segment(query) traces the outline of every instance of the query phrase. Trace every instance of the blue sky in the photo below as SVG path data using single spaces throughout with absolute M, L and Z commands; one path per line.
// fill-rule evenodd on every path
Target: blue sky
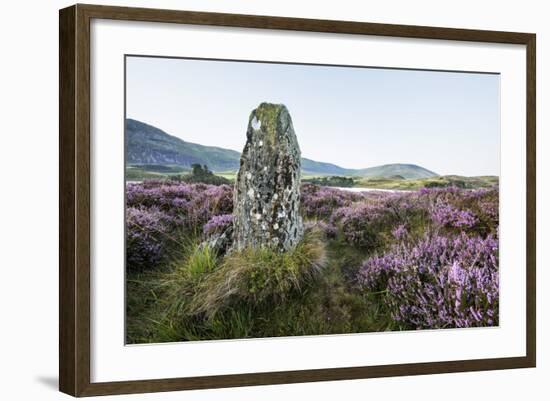
M 478 175 L 498 175 L 500 154 L 500 76 L 490 74 L 319 66 L 139 57 L 127 57 L 127 116 L 153 125 L 186 141 L 242 151 L 246 138 L 246 129 L 250 112 L 262 102 L 283 103 L 289 109 L 303 156 L 314 160 L 333 163 L 348 168 L 362 168 L 391 163 L 410 163 L 417 164 L 441 174 Z

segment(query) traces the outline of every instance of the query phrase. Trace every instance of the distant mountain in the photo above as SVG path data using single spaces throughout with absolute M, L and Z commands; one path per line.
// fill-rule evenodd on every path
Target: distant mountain
M 184 141 L 165 132 L 151 125 L 132 119 L 126 119 L 126 164 L 131 165 L 175 165 L 188 168 L 194 163 L 205 164 L 213 171 L 217 172 L 228 171 L 237 171 L 239 167 L 240 153 L 236 151 L 222 148 L 202 145 Z M 392 164 L 362 169 L 348 169 L 329 163 L 315 161 L 302 157 L 302 170 L 304 174 L 326 176 L 334 175 L 339 176 L 384 177 L 401 176 L 406 179 L 412 178 L 417 179 L 438 176 L 434 172 L 413 164 Z
M 153 164 L 176 165 L 188 167 L 195 163 L 206 164 L 212 171 L 224 171 L 237 170 L 239 167 L 240 153 L 235 151 L 221 148 L 201 145 L 184 141 L 165 132 L 153 126 L 131 119 L 126 119 L 126 164 Z
M 351 175 L 355 170 L 343 168 L 339 166 L 329 163 L 320 162 L 312 160 L 306 158 L 302 158 L 302 170 L 303 174 L 312 175 L 331 175 L 344 176 Z
M 417 165 L 411 164 L 388 164 L 379 166 L 356 170 L 351 174 L 355 176 L 368 177 L 388 177 L 400 176 L 405 179 L 417 179 L 433 177 L 439 175 L 434 172 Z

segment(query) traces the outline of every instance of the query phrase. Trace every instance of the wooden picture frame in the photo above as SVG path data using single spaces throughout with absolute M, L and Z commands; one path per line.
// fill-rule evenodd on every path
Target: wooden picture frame
M 87 5 L 80 4 L 60 10 L 59 21 L 60 34 L 59 107 L 60 140 L 59 191 L 60 256 L 59 331 L 59 391 L 75 396 L 87 396 L 259 385 L 384 377 L 534 367 L 536 363 L 536 293 L 535 264 L 536 239 L 535 128 L 536 114 L 535 103 L 536 34 L 381 24 L 355 22 L 164 10 Z M 526 356 L 513 357 L 389 365 L 272 372 L 111 382 L 90 382 L 91 345 L 90 322 L 90 201 L 90 20 L 101 19 L 233 27 L 397 37 L 526 45 L 527 94 L 526 143 L 527 154 L 526 229 Z

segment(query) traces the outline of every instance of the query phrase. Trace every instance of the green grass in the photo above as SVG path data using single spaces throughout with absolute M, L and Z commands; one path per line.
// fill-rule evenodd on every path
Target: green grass
M 140 181 L 148 179 L 167 179 L 173 176 L 184 174 L 190 170 L 188 169 L 174 165 L 153 165 L 150 164 L 146 165 L 127 165 L 125 171 L 126 179 L 132 181 Z
M 191 171 L 189 168 L 185 168 L 181 166 L 177 165 L 150 164 L 141 164 L 139 165 L 128 165 L 126 169 L 136 169 L 146 171 L 151 173 L 168 174 L 179 174 Z
M 185 181 L 185 177 L 190 175 L 191 170 L 190 169 L 175 165 L 152 165 L 130 165 L 126 166 L 125 173 L 126 179 L 130 181 L 141 181 L 149 179 L 167 180 L 168 179 L 180 179 Z M 222 177 L 227 179 L 231 182 L 233 182 L 236 176 L 236 172 L 223 172 L 219 173 L 215 172 L 215 177 Z
M 498 184 L 499 180 L 497 176 L 482 176 L 470 177 L 453 175 L 441 176 L 419 179 L 406 179 L 401 176 L 363 178 L 359 177 L 346 177 L 347 179 L 352 178 L 354 184 L 348 185 L 338 184 L 338 179 L 343 177 L 334 176 L 332 180 L 328 176 L 324 176 L 308 174 L 302 174 L 302 182 L 316 182 L 320 180 L 327 181 L 322 185 L 348 186 L 378 189 L 407 190 L 417 190 L 426 187 L 442 187 L 455 186 L 469 189 L 484 188 L 488 188 Z M 126 167 L 126 179 L 132 181 L 140 181 L 148 179 L 158 179 L 183 178 L 190 170 L 174 165 L 130 165 Z M 235 182 L 237 174 L 235 171 L 222 171 L 215 172 L 215 176 L 224 178 L 228 180 L 230 184 Z
M 128 273 L 126 280 L 126 342 L 131 344 L 170 341 L 178 336 L 172 327 L 170 327 L 170 321 L 166 315 L 166 311 L 161 307 L 164 304 L 163 299 L 166 295 L 165 289 L 161 284 L 164 276 L 167 272 L 153 271 L 148 272 L 132 273 Z
M 318 231 L 310 231 L 295 249 L 286 253 L 279 253 L 266 249 L 248 249 L 217 258 L 207 247 L 200 246 L 197 240 L 188 243 L 184 252 L 163 268 L 152 272 L 129 274 L 127 278 L 127 343 L 145 343 L 215 339 L 248 338 L 369 332 L 396 329 L 379 295 L 367 294 L 355 288 L 352 279 L 356 270 L 368 254 L 349 246 L 341 239 L 326 241 Z
M 443 187 L 456 186 L 462 188 L 472 189 L 479 188 L 487 188 L 498 185 L 499 179 L 495 176 L 488 176 L 468 177 L 462 176 L 450 175 L 448 176 L 441 176 L 422 179 L 366 178 L 357 180 L 355 187 L 362 187 L 382 189 L 409 190 L 417 190 L 426 187 Z
M 198 284 L 193 300 L 192 307 L 195 313 L 204 313 L 208 316 L 212 316 L 222 309 L 244 302 L 252 305 L 267 302 L 277 303 L 284 302 L 293 292 L 300 292 L 318 276 L 326 261 L 324 244 L 318 232 L 309 232 L 295 248 L 287 252 L 278 252 L 268 248 L 255 249 L 251 248 L 233 252 L 225 256 L 215 271 Z
M 215 172 L 216 175 L 227 179 L 234 182 L 236 179 L 237 173 L 233 171 L 228 171 L 224 172 Z
M 168 175 L 160 173 L 153 172 L 149 172 L 139 168 L 129 167 L 131 168 L 126 168 L 125 177 L 126 175 L 126 180 L 133 181 L 142 181 L 148 179 L 167 179 Z

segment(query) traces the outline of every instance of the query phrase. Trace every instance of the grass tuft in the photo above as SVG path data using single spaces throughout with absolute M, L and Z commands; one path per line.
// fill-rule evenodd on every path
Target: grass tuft
M 215 251 L 208 246 L 194 245 L 193 249 L 184 264 L 185 271 L 191 280 L 196 281 L 201 279 L 205 274 L 210 273 L 216 268 L 217 260 Z
M 251 248 L 230 253 L 222 260 L 219 267 L 204 280 L 199 283 L 191 305 L 192 313 L 203 313 L 209 317 L 213 316 L 222 308 L 239 303 L 257 304 L 267 302 L 281 302 L 286 300 L 291 293 L 301 291 L 317 277 L 326 262 L 325 244 L 319 231 L 315 230 L 306 233 L 303 239 L 293 250 L 283 253 L 267 248 L 253 249 Z

